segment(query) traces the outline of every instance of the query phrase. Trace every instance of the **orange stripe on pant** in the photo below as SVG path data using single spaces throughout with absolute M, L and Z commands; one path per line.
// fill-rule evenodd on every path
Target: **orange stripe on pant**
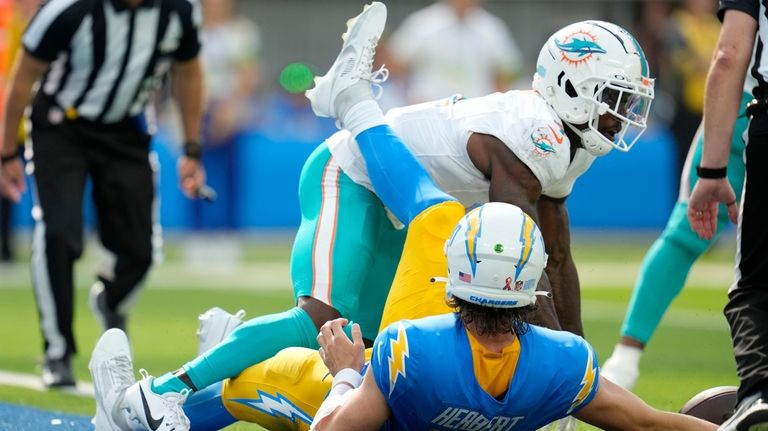
M 312 269 L 313 273 L 312 286 L 312 297 L 332 306 L 331 297 L 333 269 L 333 248 L 335 240 L 338 217 L 339 195 L 339 181 L 341 170 L 335 159 L 330 157 L 324 169 L 321 181 L 321 188 L 322 196 L 313 246 L 312 257 Z

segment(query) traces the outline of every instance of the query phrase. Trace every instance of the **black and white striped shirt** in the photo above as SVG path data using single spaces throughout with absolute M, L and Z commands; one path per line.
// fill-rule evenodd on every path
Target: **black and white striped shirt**
M 69 119 L 80 118 L 105 123 L 113 123 L 141 114 L 153 91 L 160 86 L 163 77 L 173 61 L 186 61 L 196 57 L 200 49 L 199 30 L 202 18 L 198 0 L 143 0 L 138 7 L 130 8 L 125 0 L 48 0 L 41 8 L 32 20 L 24 34 L 22 43 L 27 53 L 36 59 L 52 63 L 41 82 L 40 91 L 54 100 Z
M 757 80 L 757 88 L 761 90 L 752 91 L 756 97 L 763 98 L 767 96 L 766 91 L 768 91 L 768 53 L 765 45 L 768 41 L 768 0 L 720 0 L 720 8 L 717 16 L 722 20 L 726 10 L 738 10 L 748 14 L 754 18 L 758 24 L 758 31 L 756 37 L 755 53 L 751 70 L 751 76 Z

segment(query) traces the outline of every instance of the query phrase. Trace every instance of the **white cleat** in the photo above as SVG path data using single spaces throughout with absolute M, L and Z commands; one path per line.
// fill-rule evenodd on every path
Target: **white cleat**
M 614 354 L 608 358 L 601 368 L 600 372 L 601 376 L 609 380 L 615 384 L 629 391 L 632 391 L 639 377 L 639 369 L 638 364 L 627 360 L 623 360 Z
M 315 78 L 315 86 L 306 92 L 306 96 L 310 100 L 312 108 L 316 115 L 340 119 L 349 108 L 360 101 L 374 98 L 371 89 L 371 83 L 381 89 L 380 84 L 388 78 L 388 70 L 383 66 L 375 72 L 372 71 L 373 58 L 377 44 L 385 26 L 387 15 L 387 10 L 385 4 L 378 2 L 374 2 L 365 6 L 361 13 L 347 22 L 347 32 L 342 35 L 343 43 L 340 53 L 326 74 Z M 352 90 L 340 97 L 341 93 L 353 86 Z M 359 86 L 354 85 L 362 81 L 368 81 Z
M 122 406 L 126 420 L 131 430 L 151 431 L 189 431 L 190 423 L 183 411 L 183 404 L 190 391 L 186 389 L 180 393 L 171 392 L 160 395 L 153 392 L 151 388 L 154 377 L 148 375 L 146 371 L 141 369 L 142 379 L 131 386 L 126 390 Z
M 96 403 L 96 414 L 94 422 L 96 431 L 106 431 L 128 429 L 121 411 L 121 407 L 124 396 L 128 387 L 135 383 L 130 347 L 126 334 L 121 329 L 109 329 L 101 336 L 94 349 L 89 364 L 89 368 L 93 381 Z
M 242 319 L 245 315 L 245 311 L 241 309 L 233 315 L 218 307 L 213 307 L 199 316 L 199 327 L 196 333 L 199 341 L 198 355 L 201 355 L 222 341 L 236 328 L 242 324 Z

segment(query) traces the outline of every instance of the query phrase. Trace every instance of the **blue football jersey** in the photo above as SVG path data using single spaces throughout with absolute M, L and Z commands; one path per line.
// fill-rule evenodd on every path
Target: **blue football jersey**
M 584 339 L 568 332 L 554 331 L 532 325 L 529 331 L 520 336 L 521 350 L 516 369 L 505 394 L 499 399 L 494 398 L 481 387 L 475 378 L 471 348 L 465 328 L 456 314 L 446 314 L 412 321 L 401 321 L 393 324 L 379 334 L 375 342 L 370 365 L 377 384 L 389 405 L 392 415 L 384 428 L 388 430 L 469 430 L 473 431 L 534 430 L 555 420 L 576 412 L 593 398 L 597 391 L 599 379 L 598 363 L 594 351 Z

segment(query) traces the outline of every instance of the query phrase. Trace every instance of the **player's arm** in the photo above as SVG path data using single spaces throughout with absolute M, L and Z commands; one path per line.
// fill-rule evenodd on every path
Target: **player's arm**
M 330 392 L 319 408 L 311 427 L 312 430 L 379 430 L 389 416 L 389 410 L 386 400 L 376 384 L 370 366 L 361 385 L 359 372 L 364 362 L 364 345 L 359 325 L 353 324 L 351 331 L 353 340 L 349 339 L 343 329 L 349 322 L 342 318 L 327 322 L 322 326 L 317 338 L 320 347 L 319 353 L 330 373 L 335 376 Z
M 377 386 L 370 367 L 366 373 L 361 386 L 344 394 L 345 399 L 342 404 L 329 414 L 313 424 L 311 429 L 321 431 L 345 430 L 354 431 L 379 430 L 389 417 L 389 410 L 386 400 Z
M 0 157 L 11 157 L 18 153 L 17 140 L 18 129 L 24 115 L 24 111 L 31 101 L 33 94 L 33 87 L 48 67 L 49 63 L 37 59 L 23 49 L 15 61 L 14 70 L 5 99 L 5 113 L 2 125 L 2 142 L 0 142 Z M 16 159 L 7 159 L 7 163 L 2 163 L 2 170 L 7 170 L 0 179 L 0 195 L 7 196 L 17 202 L 24 190 L 24 179 L 20 161 Z
M 624 431 L 643 430 L 675 430 L 679 431 L 716 430 L 716 425 L 691 416 L 657 410 L 645 403 L 642 399 L 607 380 L 601 377 L 598 390 L 593 399 L 573 416 L 578 419 L 604 430 L 620 430 Z
M 571 254 L 569 220 L 565 198 L 556 199 L 545 196 L 541 196 L 537 204 L 539 218 L 538 224 L 545 239 L 546 251 L 549 257 L 547 262 L 546 273 L 552 289 L 556 294 L 553 298 L 559 321 L 562 329 L 583 336 L 583 329 L 581 321 L 580 294 L 580 288 L 577 270 Z
M 519 159 L 501 140 L 494 136 L 483 134 L 475 133 L 470 136 L 468 144 L 468 152 L 473 163 L 485 176 L 490 181 L 489 196 L 489 201 L 510 203 L 519 207 L 541 226 L 537 203 L 541 195 L 542 187 L 540 182 L 528 166 Z M 556 311 L 552 301 L 537 301 L 538 310 L 534 319 L 535 323 L 552 329 L 561 329 Z M 538 290 L 552 292 L 550 281 L 545 272 L 540 279 Z M 547 234 L 542 230 L 546 242 Z

